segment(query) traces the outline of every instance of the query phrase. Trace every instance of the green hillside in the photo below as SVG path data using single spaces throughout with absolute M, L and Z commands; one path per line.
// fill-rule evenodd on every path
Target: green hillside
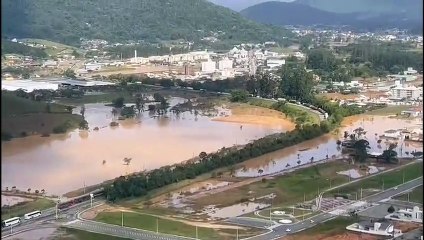
M 164 40 L 173 40 L 182 39 L 192 41 L 199 40 L 204 37 L 214 36 L 223 42 L 237 42 L 282 41 L 284 37 L 290 36 L 288 32 L 278 27 L 265 26 L 246 19 L 237 13 L 223 7 L 217 6 L 205 0 L 79 0 L 2 0 L 2 37 L 33 38 L 46 39 L 72 45 L 77 45 L 81 37 L 91 39 L 103 39 L 114 42 L 130 40 L 144 40 L 148 42 L 156 42 Z

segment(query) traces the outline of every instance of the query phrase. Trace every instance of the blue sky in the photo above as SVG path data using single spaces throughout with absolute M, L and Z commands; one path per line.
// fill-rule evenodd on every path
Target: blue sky
M 209 1 L 222 6 L 229 8 L 233 10 L 238 11 L 242 10 L 250 6 L 260 3 L 270 1 L 274 1 L 272 0 L 209 0 Z M 294 0 L 292 0 L 278 0 L 276 1 L 290 2 Z

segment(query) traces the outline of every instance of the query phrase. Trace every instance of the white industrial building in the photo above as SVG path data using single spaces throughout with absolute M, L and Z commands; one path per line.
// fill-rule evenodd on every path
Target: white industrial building
M 423 221 L 423 211 L 418 208 L 420 207 L 416 206 L 412 209 L 401 209 L 394 213 L 390 214 L 384 217 L 387 219 L 402 221 L 409 222 L 413 222 L 422 223 Z
M 218 63 L 218 69 L 221 70 L 232 69 L 233 67 L 233 61 L 227 58 L 225 58 L 221 60 Z
M 407 67 L 409 68 L 405 71 L 404 70 L 404 75 L 416 75 L 417 73 L 418 72 L 411 67 Z
M 266 60 L 266 66 L 272 68 L 270 69 L 274 69 L 280 67 L 285 64 L 285 59 L 275 59 L 271 58 Z
M 94 62 L 92 63 L 86 63 L 85 66 L 85 70 L 90 71 L 97 71 L 101 69 L 102 68 L 102 64 Z
M 402 235 L 402 232 L 398 229 L 394 229 L 394 227 L 392 223 L 388 222 L 378 222 L 362 221 L 358 223 L 355 223 L 346 227 L 347 230 L 364 233 L 375 235 L 386 236 L 392 236 L 394 235 L 396 237 Z
M 58 89 L 58 83 L 53 83 L 45 81 L 22 80 L 2 80 L 1 84 L 2 90 L 15 91 L 19 89 L 21 89 L 27 92 L 31 92 L 37 89 L 41 89 L 56 90 Z
M 390 90 L 391 95 L 390 99 L 403 99 L 403 98 L 416 100 L 418 99 L 422 99 L 423 94 L 423 90 L 422 88 L 418 88 L 414 86 L 400 86 L 398 85 Z
M 202 73 L 211 73 L 215 72 L 216 68 L 216 62 L 213 61 L 209 59 L 207 60 L 209 61 L 203 62 L 202 61 L 201 68 Z

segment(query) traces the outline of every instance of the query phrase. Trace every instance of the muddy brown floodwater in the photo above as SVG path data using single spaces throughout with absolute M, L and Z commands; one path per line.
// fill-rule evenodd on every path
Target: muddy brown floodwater
M 87 131 L 76 130 L 67 134 L 55 135 L 48 137 L 33 136 L 15 139 L 9 142 L 2 142 L 2 188 L 15 186 L 19 189 L 45 189 L 46 193 L 60 195 L 72 190 L 91 185 L 128 173 L 158 168 L 165 165 L 178 163 L 198 155 L 201 151 L 210 152 L 216 151 L 224 146 L 231 146 L 235 144 L 244 144 L 250 141 L 273 133 L 287 131 L 283 126 L 276 126 L 252 124 L 243 124 L 242 130 L 239 123 L 232 123 L 213 121 L 208 117 L 192 114 L 188 112 L 182 113 L 178 116 L 169 112 L 166 117 L 155 118 L 147 112 L 143 112 L 140 116 L 130 120 L 119 121 L 120 125 L 112 128 L 108 125 L 114 118 L 111 112 L 111 108 L 100 104 L 86 104 L 85 117 L 91 130 Z M 171 106 L 184 100 L 176 98 L 172 98 Z M 124 165 L 123 158 L 131 158 L 130 165 Z M 98 127 L 99 131 L 93 131 L 94 127 Z M 79 108 L 74 110 L 79 113 Z
M 344 131 L 352 133 L 354 129 L 361 127 L 366 131 L 365 138 L 369 141 L 370 145 L 369 153 L 373 152 L 377 152 L 381 153 L 388 148 L 390 142 L 399 142 L 395 149 L 398 153 L 398 157 L 412 157 L 411 151 L 422 151 L 422 143 L 387 140 L 383 138 L 380 144 L 377 142 L 386 130 L 411 129 L 422 127 L 421 121 L 415 120 L 408 120 L 391 118 L 384 116 L 372 116 L 360 115 L 347 118 L 343 122 L 338 134 L 329 134 L 283 149 L 246 161 L 243 167 L 236 171 L 236 176 L 241 177 L 254 177 L 278 173 L 296 167 L 304 166 L 309 163 L 325 160 L 329 158 L 342 156 L 342 152 L 335 142 L 339 139 L 343 140 Z

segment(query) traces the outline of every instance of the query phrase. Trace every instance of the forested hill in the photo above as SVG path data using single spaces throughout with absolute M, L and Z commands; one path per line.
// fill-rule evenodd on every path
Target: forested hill
M 144 40 L 150 42 L 183 39 L 193 41 L 205 37 L 216 36 L 220 41 L 241 42 L 280 41 L 290 33 L 280 28 L 262 25 L 246 19 L 234 11 L 215 5 L 205 0 L 35 0 L 2 0 L 2 37 L 14 37 L 21 38 L 25 37 L 46 39 L 74 45 L 79 42 L 80 37 L 91 39 L 102 39 L 114 42 L 130 40 Z
M 241 11 L 241 14 L 248 18 L 262 23 L 278 25 L 313 25 L 317 24 L 332 25 L 345 25 L 364 30 L 371 30 L 393 28 L 410 29 L 410 30 L 422 28 L 422 13 L 420 18 L 416 18 L 408 12 L 403 11 L 395 12 L 363 12 L 339 13 L 327 11 L 298 2 L 308 2 L 304 0 L 305 1 L 286 2 L 270 1 L 252 6 Z M 313 1 L 309 2 L 316 3 L 320 2 L 319 0 Z M 329 3 L 331 0 L 326 1 L 322 0 L 322 2 Z

